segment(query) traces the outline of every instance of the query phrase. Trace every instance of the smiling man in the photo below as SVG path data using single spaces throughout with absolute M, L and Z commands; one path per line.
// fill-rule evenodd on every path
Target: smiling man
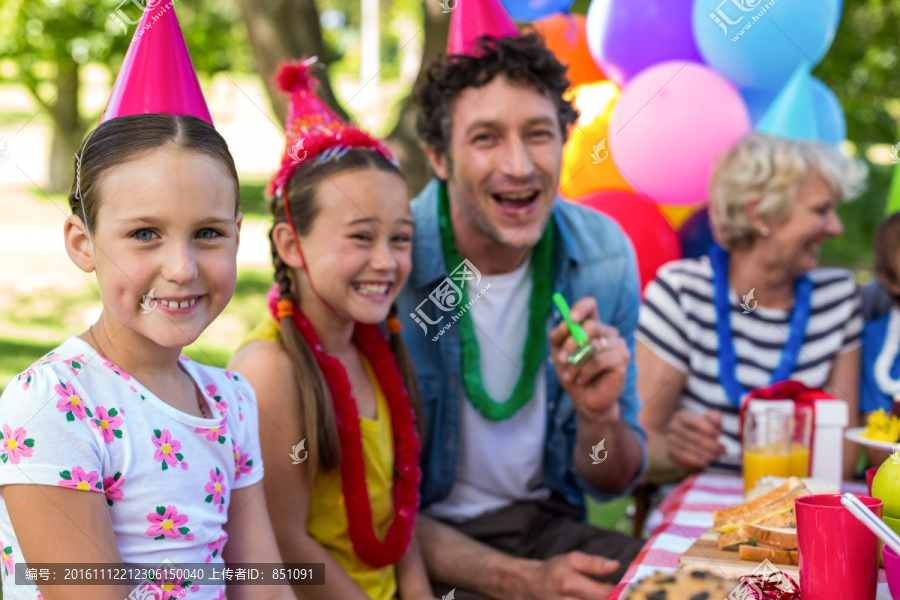
M 423 441 L 422 543 L 429 573 L 439 596 L 454 588 L 456 598 L 604 598 L 641 548 L 642 541 L 584 523 L 584 494 L 603 500 L 627 493 L 645 468 L 645 434 L 637 423 L 636 372 L 631 358 L 640 301 L 636 264 L 631 246 L 619 228 L 602 215 L 557 199 L 563 144 L 578 112 L 562 96 L 568 86 L 564 68 L 535 35 L 481 38 L 477 52 L 444 56 L 432 64 L 414 92 L 422 111 L 417 125 L 436 177 L 412 204 L 415 229 L 412 276 L 398 300 L 399 312 L 411 316 L 402 332 L 415 361 L 423 397 L 426 435 Z M 578 347 L 564 322 L 551 313 L 551 295 L 559 291 L 572 306 L 571 319 L 581 324 L 595 351 L 576 368 L 566 360 Z

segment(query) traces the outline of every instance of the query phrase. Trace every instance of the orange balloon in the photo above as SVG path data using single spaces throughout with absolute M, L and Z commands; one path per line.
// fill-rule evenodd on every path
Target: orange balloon
M 567 75 L 573 86 L 607 79 L 593 59 L 588 46 L 586 34 L 586 18 L 582 15 L 569 15 L 555 14 L 532 23 L 534 29 L 544 37 L 546 44 L 563 64 L 570 66 Z
M 702 207 L 702 205 L 687 206 L 665 205 L 658 205 L 659 209 L 669 222 L 673 229 L 677 230 L 696 210 Z
M 607 134 L 609 114 L 619 94 L 619 90 L 609 81 L 580 86 L 575 91 L 575 103 L 581 114 L 575 125 L 571 128 L 570 135 L 563 152 L 563 161 L 560 180 L 560 194 L 567 198 L 574 199 L 599 190 L 617 190 L 632 191 L 630 187 L 618 172 L 608 149 Z

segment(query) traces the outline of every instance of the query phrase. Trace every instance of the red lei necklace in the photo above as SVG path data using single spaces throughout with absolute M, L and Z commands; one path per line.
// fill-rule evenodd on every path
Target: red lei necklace
M 377 325 L 355 323 L 353 342 L 369 362 L 390 407 L 395 457 L 395 477 L 393 489 L 393 518 L 383 542 L 378 540 L 372 524 L 372 513 L 366 481 L 358 410 L 346 371 L 338 359 L 325 353 L 312 326 L 295 303 L 291 314 L 295 325 L 312 351 L 329 387 L 335 411 L 341 451 L 340 467 L 350 538 L 356 555 L 371 567 L 380 568 L 396 563 L 404 556 L 410 542 L 419 500 L 419 487 L 421 476 L 419 461 L 420 442 L 415 428 L 414 417 L 397 364 L 383 333 Z M 278 319 L 277 288 L 269 296 L 269 307 L 274 318 Z

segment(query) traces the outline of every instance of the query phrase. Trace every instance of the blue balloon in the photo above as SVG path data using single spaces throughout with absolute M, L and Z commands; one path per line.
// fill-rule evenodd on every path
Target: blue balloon
M 840 102 L 833 92 L 821 81 L 813 77 L 811 81 L 812 95 L 819 140 L 832 146 L 839 146 L 846 138 L 846 118 Z
M 575 0 L 501 0 L 503 5 L 513 20 L 519 22 L 532 22 L 556 13 L 567 13 Z
M 807 61 L 817 64 L 825 54 L 832 42 L 840 17 L 839 0 L 696 0 L 693 10 L 692 21 L 696 44 L 707 64 L 741 88 L 781 88 L 802 62 Z
M 714 241 L 710 225 L 708 207 L 703 207 L 688 218 L 681 226 L 678 231 L 678 236 L 681 242 L 682 248 L 682 253 L 684 258 L 698 258 L 708 253 L 710 247 Z
M 751 118 L 751 122 L 754 127 L 766 112 L 778 94 L 779 90 L 775 89 L 759 88 L 747 88 L 739 90 L 747 106 Z

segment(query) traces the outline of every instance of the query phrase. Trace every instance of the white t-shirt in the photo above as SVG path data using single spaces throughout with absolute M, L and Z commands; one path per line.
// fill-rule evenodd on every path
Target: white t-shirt
M 55 485 L 105 494 L 116 539 L 124 563 L 159 563 L 168 559 L 177 567 L 185 563 L 223 563 L 222 552 L 227 536 L 224 530 L 232 490 L 258 483 L 263 475 L 254 391 L 242 376 L 181 358 L 181 364 L 204 393 L 211 419 L 186 414 L 166 403 L 74 335 L 11 381 L 0 398 L 0 485 L 15 484 Z M 4 502 L 0 501 L 0 541 L 4 600 L 37 599 L 37 585 L 15 585 L 14 565 L 24 560 Z M 224 597 L 224 585 L 189 585 L 177 581 L 172 597 L 182 597 L 181 586 L 187 597 L 205 600 Z M 77 525 L 78 514 L 67 514 Z
M 546 414 L 546 380 L 543 361 L 535 376 L 535 395 L 509 419 L 502 421 L 491 421 L 484 418 L 464 396 L 464 389 L 460 395 L 460 433 L 455 483 L 446 499 L 428 506 L 427 513 L 443 519 L 463 521 L 503 508 L 517 501 L 542 500 L 550 497 L 550 491 L 543 483 L 543 459 L 547 419 Z M 467 310 L 472 319 L 480 351 L 479 364 L 485 390 L 493 400 L 502 402 L 508 399 L 521 373 L 532 287 L 531 269 L 529 260 L 513 272 L 497 275 L 483 275 L 477 289 L 490 288 Z M 476 294 L 470 290 L 470 300 Z

